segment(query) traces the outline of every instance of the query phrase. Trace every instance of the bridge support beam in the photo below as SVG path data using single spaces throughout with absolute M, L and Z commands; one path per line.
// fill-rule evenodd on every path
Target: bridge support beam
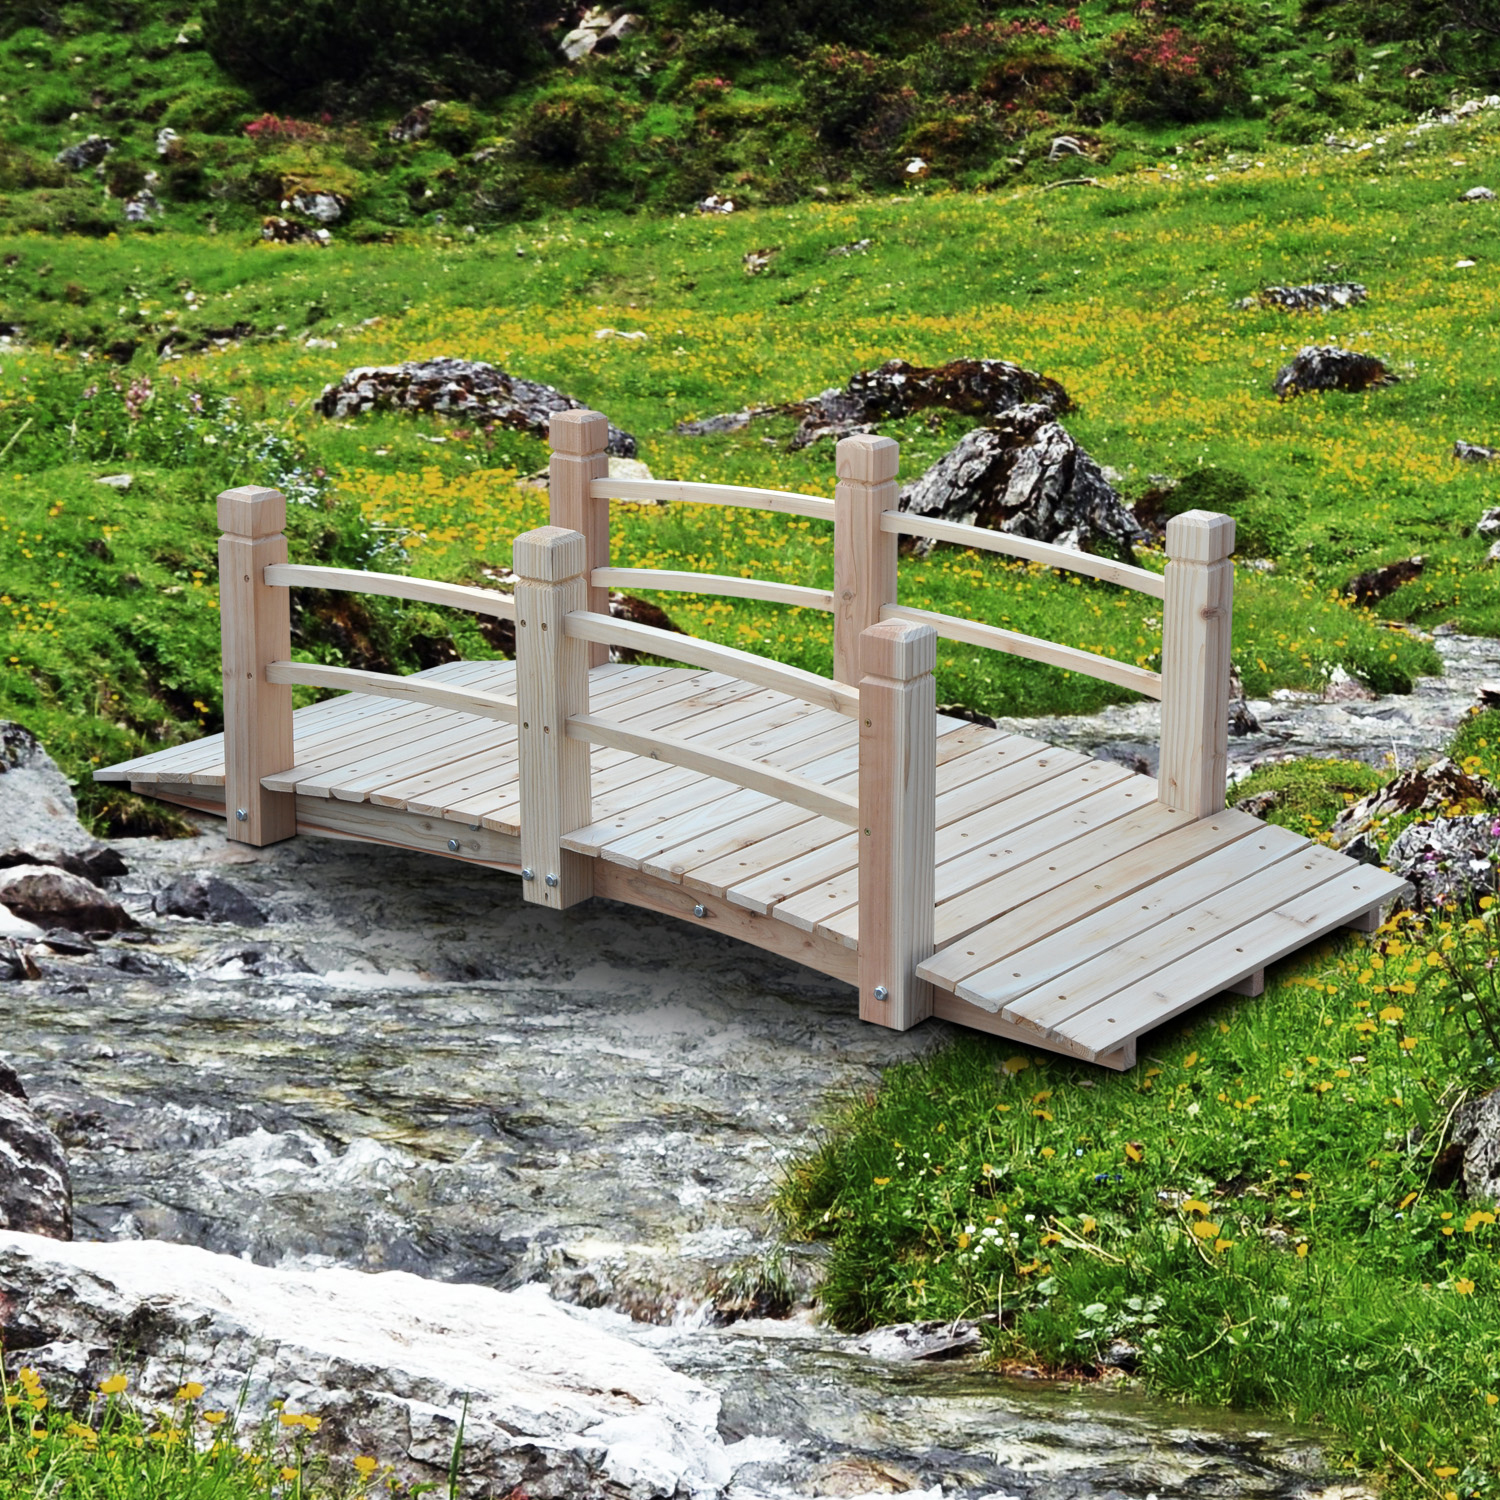
M 219 547 L 227 838 L 259 847 L 290 838 L 296 834 L 295 796 L 290 793 L 266 791 L 261 778 L 288 770 L 294 764 L 292 688 L 267 681 L 266 665 L 291 657 L 289 590 L 266 584 L 263 574 L 267 565 L 286 563 L 288 554 L 285 526 L 286 500 L 274 489 L 242 487 L 218 495 Z
M 937 633 L 930 625 L 894 620 L 866 627 L 860 637 L 859 805 L 859 978 L 860 1018 L 903 1031 L 932 1015 L 932 986 L 916 977 L 917 966 L 934 953 L 936 742 L 935 666 Z
M 592 822 L 589 743 L 567 737 L 568 718 L 589 712 L 589 643 L 566 637 L 565 616 L 587 608 L 586 538 L 577 531 L 549 525 L 524 534 L 515 540 L 518 735 L 523 893 L 525 900 L 560 910 L 586 899 L 593 894 L 593 859 L 562 848 L 562 837 Z

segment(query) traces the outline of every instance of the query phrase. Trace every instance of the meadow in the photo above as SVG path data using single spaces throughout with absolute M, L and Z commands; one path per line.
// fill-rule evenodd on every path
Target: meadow
M 710 439 L 675 434 L 680 419 L 807 396 L 887 359 L 1009 358 L 1061 381 L 1079 406 L 1066 424 L 1146 516 L 1181 502 L 1228 509 L 1239 529 L 1234 658 L 1249 692 L 1318 687 L 1336 666 L 1386 692 L 1437 668 L 1425 628 L 1500 631 L 1500 594 L 1475 522 L 1496 500 L 1494 471 L 1453 459 L 1454 440 L 1495 441 L 1497 205 L 1459 197 L 1500 174 L 1495 118 L 1484 110 L 1452 126 L 1374 130 L 1345 149 L 1285 145 L 1223 155 L 1183 146 L 1096 186 L 953 193 L 916 184 L 890 197 L 658 219 L 582 210 L 470 236 L 457 224 L 320 250 L 146 227 L 95 239 L 22 233 L 0 240 L 0 317 L 25 331 L 0 357 L 0 713 L 34 727 L 69 772 L 101 831 L 170 829 L 170 815 L 87 781 L 89 767 L 219 727 L 214 493 L 245 482 L 285 488 L 293 557 L 479 583 L 546 514 L 543 443 L 518 432 L 393 414 L 330 423 L 311 402 L 350 366 L 443 354 L 478 358 L 559 386 L 633 432 L 658 476 L 832 492 L 831 444 L 791 451 L 787 418 Z M 1405 1492 L 1448 1497 L 1500 1494 L 1497 1227 L 1438 1171 L 1438 1150 L 1457 1101 L 1494 1084 L 1499 1047 L 1481 978 L 1496 949 L 1493 910 L 1319 950 L 1255 1001 L 1206 1009 L 1123 1078 L 972 1040 L 846 1104 L 821 1154 L 792 1172 L 781 1205 L 792 1229 L 834 1239 L 826 1306 L 839 1323 L 996 1312 L 995 1357 L 1084 1372 L 1122 1339 L 1155 1389 L 1328 1423 L 1341 1454 Z M 1155 666 L 1161 622 L 1148 601 L 1023 565 L 945 548 L 902 563 L 902 599 Z M 615 510 L 615 560 L 829 584 L 832 539 L 819 523 L 677 505 Z M 396 667 L 492 651 L 472 618 L 376 601 L 359 608 L 314 597 L 295 619 L 301 658 Z M 1089 711 L 1121 696 L 1109 685 L 951 645 L 940 656 L 939 700 L 1004 714 Z M 691 632 L 826 671 L 828 623 L 793 609 L 665 594 L 656 599 Z M 1399 380 L 1378 392 L 1275 400 L 1270 381 L 1300 345 L 1331 342 L 1381 355 Z M 1366 283 L 1365 306 L 1309 316 L 1236 306 L 1264 285 L 1331 279 Z M 929 413 L 889 425 L 912 477 L 959 439 L 968 421 Z M 1416 553 L 1425 571 L 1372 609 L 1354 607 L 1343 587 L 1359 571 Z M 1296 813 L 1316 833 L 1351 794 L 1334 775 Z M 1500 732 L 1471 726 L 1461 750 L 1493 775 Z M 747 274 L 745 256 L 770 249 L 768 269 Z

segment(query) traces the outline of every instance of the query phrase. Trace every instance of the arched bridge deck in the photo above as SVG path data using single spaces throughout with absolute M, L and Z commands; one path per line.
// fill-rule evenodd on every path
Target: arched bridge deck
M 1210 787 L 1204 807 L 1118 765 L 935 713 L 931 674 L 934 628 L 886 599 L 866 625 L 858 688 L 655 631 L 587 611 L 588 591 L 628 570 L 586 567 L 586 534 L 547 528 L 517 542 L 517 597 L 374 575 L 342 575 L 341 584 L 509 614 L 518 620 L 518 662 L 457 662 L 399 679 L 291 664 L 283 631 L 286 589 L 334 571 L 287 567 L 272 492 L 235 492 L 225 500 L 252 498 L 262 536 L 225 527 L 226 732 L 97 772 L 166 801 L 225 815 L 230 836 L 260 843 L 300 833 L 364 840 L 437 854 L 521 876 L 528 899 L 560 907 L 596 894 L 672 914 L 772 950 L 858 986 L 866 1018 L 905 1027 L 930 1014 L 1120 1069 L 1134 1063 L 1136 1038 L 1205 998 L 1230 989 L 1257 994 L 1267 965 L 1340 926 L 1373 926 L 1403 887 L 1394 877 L 1223 806 L 1223 773 L 1163 744 L 1164 777 Z M 609 664 L 599 644 L 611 638 L 680 659 L 721 658 L 728 669 Z M 1226 707 L 1209 649 L 1190 659 L 1191 681 L 1209 677 L 1197 723 L 1210 738 Z M 290 681 L 354 689 L 292 714 Z M 230 588 L 236 548 L 272 543 L 239 574 L 248 594 Z M 892 469 L 894 444 L 855 438 Z M 1170 653 L 1164 663 L 1162 697 L 1172 694 Z

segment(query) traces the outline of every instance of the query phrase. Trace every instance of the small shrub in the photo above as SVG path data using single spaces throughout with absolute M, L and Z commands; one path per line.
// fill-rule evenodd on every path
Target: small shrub
M 579 85 L 544 95 L 536 101 L 519 123 L 514 137 L 517 153 L 548 165 L 568 167 L 600 160 L 621 132 L 624 113 L 619 98 L 610 91 L 596 86 Z
M 1136 22 L 1114 34 L 1104 51 L 1111 79 L 1104 96 L 1117 119 L 1191 122 L 1215 118 L 1248 99 L 1242 50 L 1234 34 L 1219 26 L 1194 34 L 1183 26 Z
M 253 112 L 253 104 L 250 96 L 242 90 L 228 86 L 188 89 L 163 112 L 159 124 L 181 133 L 191 131 L 217 134 L 229 132 L 242 117 Z
M 867 127 L 897 87 L 897 70 L 892 61 L 855 48 L 838 45 L 817 48 L 800 70 L 803 95 L 814 127 L 822 138 L 834 146 L 849 146 Z

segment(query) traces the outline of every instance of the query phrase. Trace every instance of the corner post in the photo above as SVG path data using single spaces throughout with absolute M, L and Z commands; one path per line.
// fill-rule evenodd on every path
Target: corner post
M 264 583 L 264 567 L 287 562 L 286 499 L 276 490 L 245 486 L 220 493 L 216 510 L 222 534 L 219 545 L 227 837 L 259 847 L 296 835 L 296 795 L 265 790 L 261 778 L 287 770 L 294 764 L 291 686 L 269 684 L 264 671 L 269 662 L 291 658 L 289 590 Z
M 931 986 L 917 978 L 916 967 L 934 951 L 936 744 L 935 664 L 937 635 L 931 626 L 895 620 L 867 627 L 858 640 L 861 660 L 859 752 L 859 981 L 861 1018 L 898 1030 L 908 1029 L 933 1013 Z
M 882 606 L 897 603 L 897 535 L 881 531 L 880 514 L 898 505 L 899 445 L 892 439 L 871 435 L 857 435 L 840 440 L 836 449 L 834 679 L 851 686 L 860 684 L 862 670 L 858 652 L 861 632 L 880 622 Z
M 608 421 L 603 414 L 589 410 L 572 410 L 554 413 L 550 418 L 549 437 L 552 450 L 549 466 L 549 520 L 552 525 L 581 533 L 586 543 L 585 570 L 588 580 L 587 603 L 580 607 L 599 614 L 609 614 L 608 589 L 591 585 L 592 571 L 610 564 L 610 500 L 591 497 L 591 482 L 608 477 Z M 588 642 L 586 649 L 590 668 L 608 663 L 608 645 Z
M 562 847 L 561 838 L 592 821 L 589 743 L 567 737 L 568 716 L 589 712 L 588 643 L 566 637 L 566 614 L 586 608 L 586 538 L 577 531 L 548 525 L 524 534 L 515 540 L 518 737 L 521 799 L 520 812 L 524 899 L 561 910 L 593 895 L 593 860 Z
M 1231 668 L 1234 522 L 1229 516 L 1195 510 L 1170 518 L 1166 531 L 1165 598 L 1163 620 L 1161 741 L 1157 799 L 1168 807 L 1201 819 L 1225 808 L 1227 769 L 1227 725 Z

